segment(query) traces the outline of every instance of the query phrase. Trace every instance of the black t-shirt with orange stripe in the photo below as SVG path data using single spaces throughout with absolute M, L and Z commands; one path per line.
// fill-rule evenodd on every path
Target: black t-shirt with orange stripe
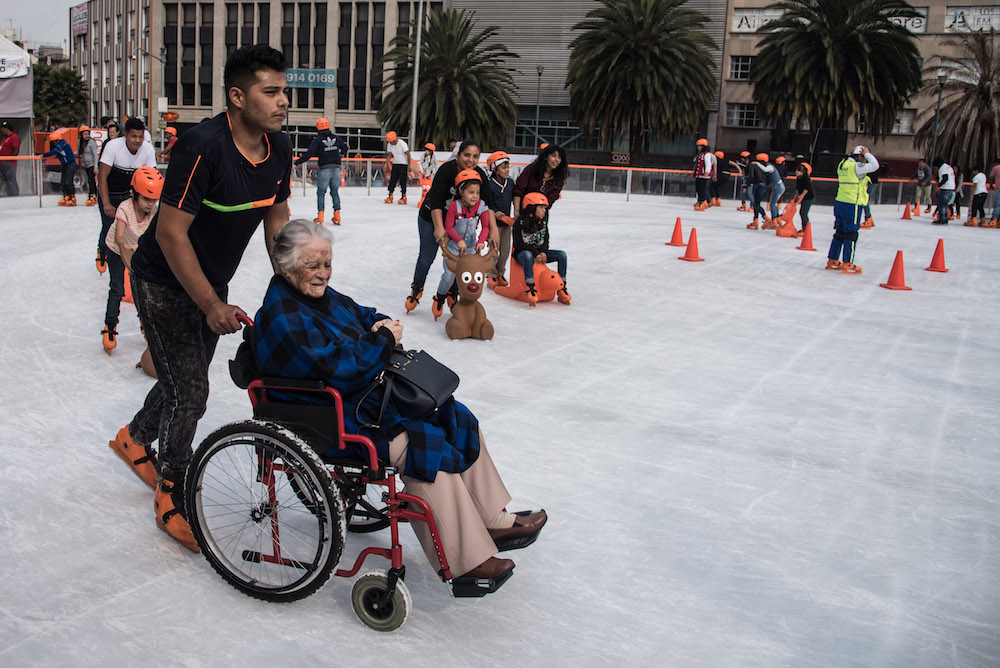
M 225 287 L 233 276 L 248 244 L 269 205 L 284 202 L 290 194 L 291 144 L 289 137 L 281 131 L 265 134 L 269 152 L 262 162 L 254 163 L 242 154 L 233 141 L 228 113 L 223 113 L 185 132 L 173 147 L 160 202 L 196 215 L 187 233 L 206 278 L 216 289 Z M 133 271 L 146 281 L 166 285 L 179 286 L 156 239 L 157 215 L 141 239 L 132 260 Z

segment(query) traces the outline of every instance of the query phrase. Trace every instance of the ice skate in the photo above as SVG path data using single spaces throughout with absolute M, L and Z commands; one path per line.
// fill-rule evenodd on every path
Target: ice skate
M 316 218 L 314 218 L 312 222 L 322 225 L 324 222 L 324 216 L 325 212 L 321 210 L 322 211 L 318 211 Z
M 556 292 L 557 300 L 561 303 L 566 305 L 570 305 L 572 298 L 568 292 L 565 285 Z
M 95 206 L 97 202 L 97 198 L 96 195 L 91 195 L 86 201 L 86 206 Z
M 970 217 L 962 226 L 973 227 L 977 226 L 977 219 L 974 217 Z
M 387 198 L 384 201 L 385 203 L 390 204 L 393 202 L 393 195 L 391 194 L 389 194 Z
M 65 206 L 73 207 L 77 206 L 77 203 L 75 195 L 72 195 L 68 197 L 66 201 Z
M 755 218 L 752 222 L 746 225 L 746 228 L 755 230 L 758 229 L 758 219 Z
M 106 257 L 104 251 L 99 247 L 97 250 L 97 254 L 95 260 L 96 267 L 98 272 L 102 275 L 106 271 L 107 267 Z
M 156 489 L 157 471 L 157 459 L 152 450 L 137 443 L 130 437 L 127 425 L 119 430 L 114 440 L 109 441 L 109 446 L 129 467 L 140 479 L 152 489 Z
M 408 314 L 409 313 L 416 308 L 422 295 L 423 287 L 412 283 L 411 288 L 411 294 L 406 298 L 404 306 Z
M 525 299 L 529 305 L 533 307 L 537 304 L 538 300 L 537 292 L 533 284 L 527 284 L 527 288 L 525 292 Z
M 486 287 L 492 290 L 495 290 L 498 284 L 497 278 L 493 277 L 487 277 L 486 282 Z
M 407 198 L 405 194 L 403 194 L 397 204 L 400 205 L 406 205 L 407 203 Z
M 998 224 L 998 223 L 997 219 L 992 219 L 987 222 L 983 222 L 981 226 L 985 228 L 997 228 Z
M 57 203 L 60 206 L 68 206 L 69 197 L 68 195 L 64 195 L 62 199 Z
M 933 208 L 929 205 L 928 205 L 925 210 L 924 213 L 930 213 L 932 209 Z
M 737 207 L 736 210 L 742 212 L 750 211 L 749 207 L 747 207 L 745 203 L 742 203 L 741 206 Z
M 102 330 L 102 344 L 105 351 L 110 356 L 117 345 L 116 340 L 117 334 L 115 325 L 107 324 L 104 330 Z
M 189 524 L 183 513 L 183 487 L 165 478 L 160 478 L 154 501 L 154 508 L 158 527 L 183 545 L 196 553 L 201 551 L 194 538 Z
M 875 226 L 874 221 L 872 217 L 868 217 L 863 223 L 861 223 L 860 227 L 868 229 L 868 228 L 872 228 Z
M 844 262 L 841 266 L 841 274 L 862 274 L 862 268 L 852 263 Z
M 716 197 L 711 200 L 710 206 L 715 207 L 720 207 L 721 205 L 721 199 L 718 197 Z
M 825 269 L 830 270 L 841 270 L 841 262 L 837 260 L 832 259 L 828 259 Z
M 336 225 L 341 225 L 341 217 L 340 210 L 334 210 L 333 215 L 333 224 Z
M 446 294 L 437 293 L 432 299 L 432 304 L 431 308 L 435 321 L 443 314 L 443 309 L 448 297 Z
M 509 285 L 508 281 L 506 280 L 504 276 L 501 275 L 497 277 L 497 283 L 498 287 L 508 287 Z

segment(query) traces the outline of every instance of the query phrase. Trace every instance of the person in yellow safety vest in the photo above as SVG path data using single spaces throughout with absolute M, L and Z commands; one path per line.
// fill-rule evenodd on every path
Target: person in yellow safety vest
M 835 230 L 829 251 L 826 269 L 837 270 L 849 274 L 860 274 L 863 270 L 855 264 L 855 256 L 858 234 L 864 214 L 864 208 L 868 201 L 868 192 L 861 184 L 864 176 L 879 169 L 879 163 L 866 147 L 858 145 L 854 148 L 851 154 L 843 159 L 839 164 L 837 170 L 839 185 L 834 204 Z M 843 261 L 838 259 L 842 255 Z

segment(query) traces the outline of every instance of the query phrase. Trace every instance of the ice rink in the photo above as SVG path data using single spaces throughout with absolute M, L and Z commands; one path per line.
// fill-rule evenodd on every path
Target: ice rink
M 930 226 L 928 216 L 904 222 L 894 206 L 875 207 L 876 228 L 860 232 L 858 277 L 823 270 L 832 224 L 831 206 L 813 207 L 815 253 L 794 250 L 800 241 L 744 228 L 750 218 L 731 203 L 696 214 L 687 200 L 567 192 L 552 212 L 552 247 L 567 251 L 572 307 L 546 302 L 535 308 L 488 293 L 482 300 L 498 334 L 492 342 L 449 340 L 430 314 L 430 295 L 407 317 L 403 309 L 417 250 L 416 206 L 383 205 L 383 190 L 345 189 L 331 285 L 362 303 L 403 319 L 405 346 L 425 349 L 461 374 L 458 397 L 476 412 L 516 509 L 545 507 L 551 519 L 536 544 L 509 554 L 518 566 L 501 591 L 481 599 L 454 599 L 429 566 L 408 527 L 402 533 L 413 612 L 399 632 L 381 635 L 360 624 L 350 605 L 351 581 L 336 577 L 305 601 L 280 606 L 251 599 L 227 585 L 206 562 L 156 530 L 150 492 L 106 446 L 135 412 L 153 382 L 134 367 L 144 346 L 133 306 L 124 304 L 118 349 L 108 358 L 100 344 L 108 282 L 92 262 L 100 223 L 96 208 L 37 207 L 37 199 L 0 200 L 3 314 L 0 324 L 0 535 L 6 555 L 0 599 L 0 666 L 38 666 L 561 666 L 984 666 L 1000 666 L 1000 230 Z M 231 335 L 221 340 L 211 372 L 212 393 L 194 445 L 216 427 L 251 416 L 249 400 L 228 378 L 227 364 L 241 339 Z M 256 312 L 271 272 L 259 230 L 231 286 L 230 302 Z M 702 263 L 678 262 L 685 249 L 666 246 L 678 214 L 686 235 L 696 225 Z M 883 290 L 897 249 L 904 252 L 908 292 Z M 342 565 L 368 545 L 388 545 L 387 532 L 349 537 Z M 313 218 L 316 197 L 299 189 L 291 200 L 293 216 Z M 925 272 L 938 239 L 943 237 L 949 273 Z M 441 272 L 437 263 L 426 284 L 430 293 Z M 387 567 L 385 560 L 370 559 L 364 570 Z

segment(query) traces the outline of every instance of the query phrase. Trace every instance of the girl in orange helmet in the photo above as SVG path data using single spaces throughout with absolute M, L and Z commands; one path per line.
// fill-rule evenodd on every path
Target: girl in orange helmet
M 134 171 L 131 181 L 131 197 L 119 204 L 105 240 L 109 255 L 109 263 L 122 262 L 130 272 L 132 257 L 138 246 L 139 238 L 148 228 L 157 209 L 164 182 L 164 176 L 154 167 L 142 166 Z M 110 355 L 116 346 L 116 329 L 122 296 L 109 289 L 106 317 L 106 328 L 102 333 L 104 350 Z
M 458 172 L 454 180 L 456 199 L 448 205 L 445 217 L 445 232 L 450 239 L 447 244 L 447 249 L 454 255 L 464 254 L 472 245 L 477 253 L 485 247 L 490 231 L 490 209 L 480 195 L 484 185 L 481 175 L 477 169 L 465 169 Z M 443 270 L 436 295 L 433 297 L 432 312 L 436 320 L 443 312 L 443 308 L 455 279 L 455 274 L 447 267 L 447 261 L 442 261 Z M 478 237 L 476 233 L 477 222 L 480 227 Z

